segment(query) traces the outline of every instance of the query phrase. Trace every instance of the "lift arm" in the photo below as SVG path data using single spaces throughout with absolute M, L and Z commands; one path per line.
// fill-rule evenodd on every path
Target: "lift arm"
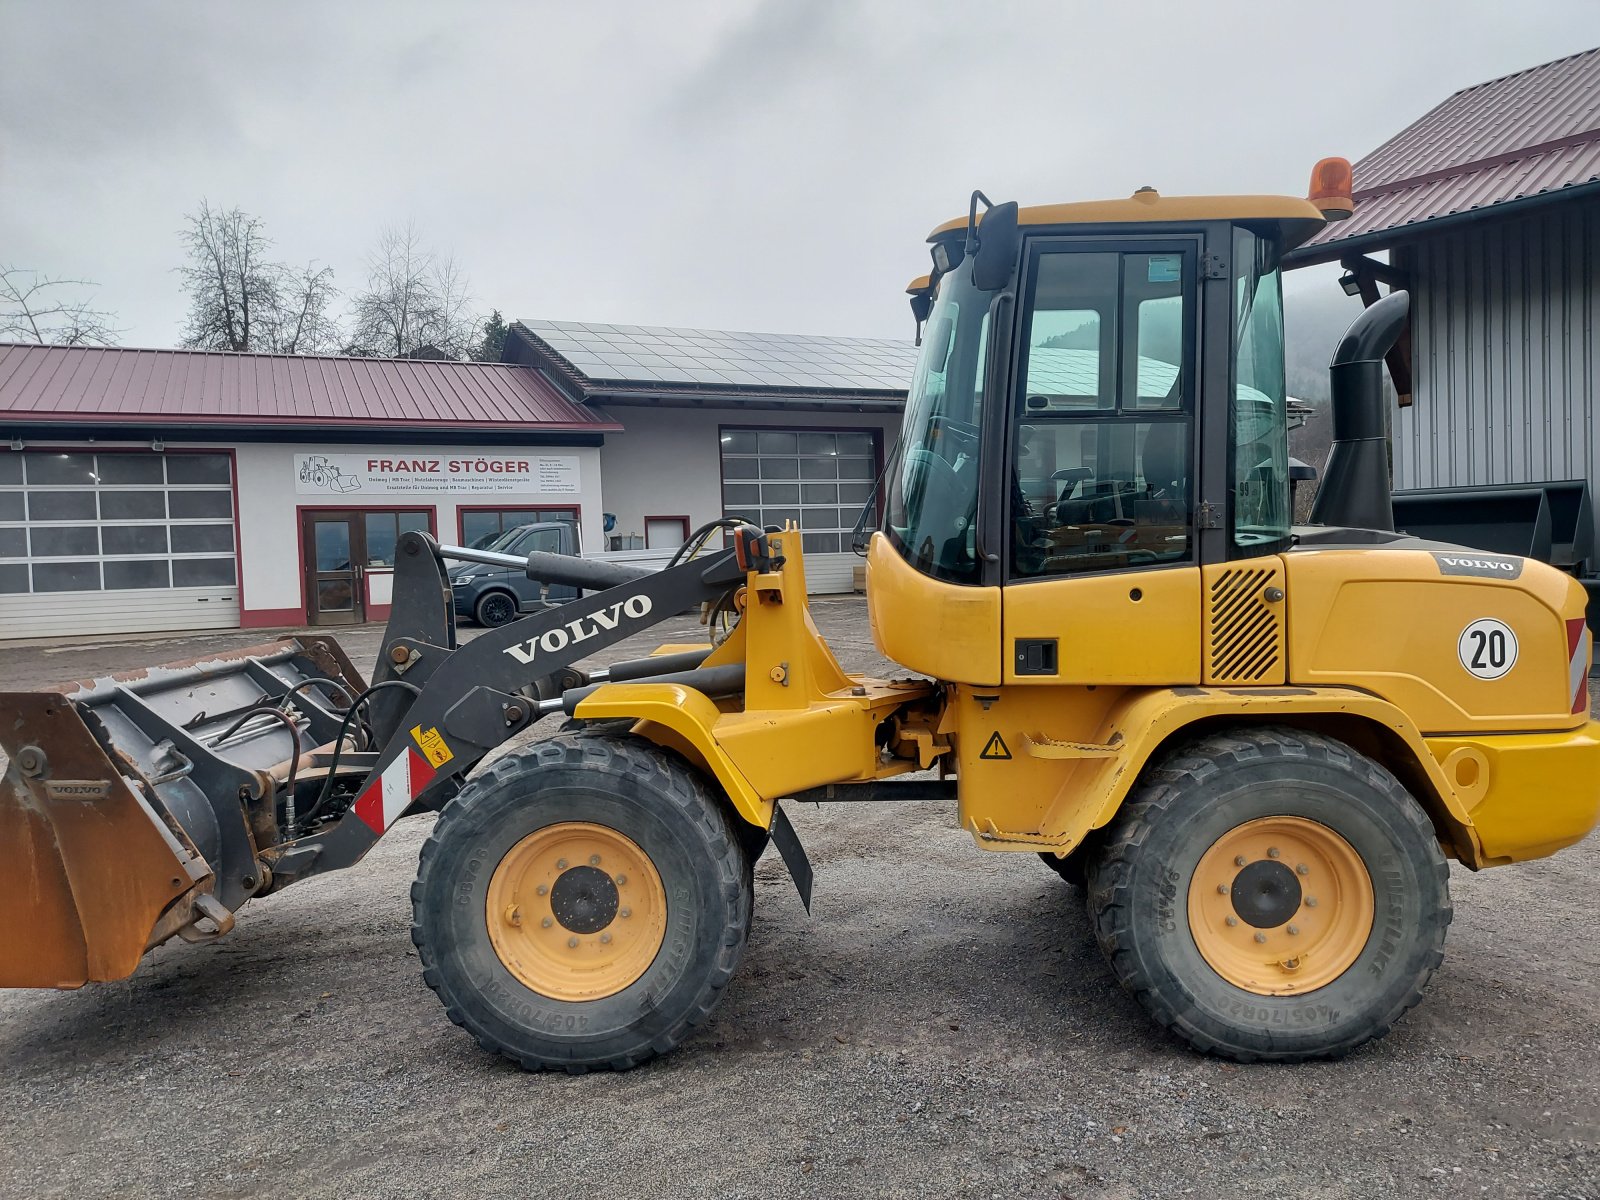
M 489 630 L 467 644 L 456 646 L 445 559 L 464 555 L 457 547 L 440 547 L 427 533 L 405 533 L 397 548 L 394 600 L 374 686 L 390 693 L 374 709 L 374 726 L 384 744 L 347 813 L 334 826 L 281 847 L 273 871 L 287 879 L 340 868 L 359 860 L 391 825 L 423 798 L 437 806 L 458 790 L 465 774 L 492 750 L 551 709 L 546 702 L 589 682 L 571 664 L 673 616 L 714 599 L 744 582 L 748 571 L 768 567 L 766 537 L 753 529 L 739 529 L 734 537 L 744 545 L 639 577 L 632 569 L 590 562 L 570 564 L 589 586 L 610 580 L 615 584 L 600 592 Z M 741 690 L 742 680 L 721 669 L 701 673 L 706 684 L 722 694 Z

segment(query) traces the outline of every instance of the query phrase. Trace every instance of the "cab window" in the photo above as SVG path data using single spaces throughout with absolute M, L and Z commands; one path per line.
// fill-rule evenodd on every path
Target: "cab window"
M 1035 254 L 1026 291 L 1012 451 L 1011 568 L 1013 576 L 1038 577 L 1184 561 L 1192 555 L 1193 267 L 1189 253 L 1046 249 Z

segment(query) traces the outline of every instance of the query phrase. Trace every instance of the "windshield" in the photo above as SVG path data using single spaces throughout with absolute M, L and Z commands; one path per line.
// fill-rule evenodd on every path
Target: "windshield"
M 483 535 L 471 543 L 469 548 L 496 552 L 504 550 L 516 536 L 522 527 L 518 527 L 507 530 Z
M 965 260 L 941 278 L 909 393 L 899 445 L 887 472 L 886 534 L 904 557 L 919 570 L 936 577 L 964 583 L 977 583 L 979 575 L 974 532 L 978 493 L 978 431 L 982 402 L 983 366 L 987 349 L 990 293 L 978 291 L 971 282 L 971 260 Z
M 1238 270 L 1235 312 L 1237 379 L 1232 426 L 1233 480 L 1233 545 L 1248 554 L 1270 553 L 1275 545 L 1287 541 L 1290 533 L 1291 510 L 1288 456 L 1283 316 L 1278 242 L 1243 229 L 1235 230 L 1234 255 Z

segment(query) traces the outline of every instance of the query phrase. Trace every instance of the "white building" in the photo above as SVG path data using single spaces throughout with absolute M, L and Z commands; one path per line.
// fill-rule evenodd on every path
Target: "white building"
M 764 520 L 800 519 L 815 557 L 813 586 L 823 591 L 849 588 L 848 547 L 839 540 L 861 510 L 897 425 L 912 354 L 899 348 L 898 379 L 882 343 L 780 338 L 871 350 L 883 366 L 881 387 L 843 387 L 814 373 L 767 389 L 732 379 L 669 390 L 663 373 L 596 384 L 583 355 L 498 364 L 0 345 L 0 639 L 75 634 L 342 624 L 387 617 L 395 538 L 405 529 L 427 529 L 443 542 L 466 543 L 515 524 L 551 519 L 574 522 L 586 553 L 637 546 L 665 555 L 694 527 L 731 510 Z M 550 347 L 519 327 L 510 344 Z M 748 336 L 694 333 L 702 341 Z

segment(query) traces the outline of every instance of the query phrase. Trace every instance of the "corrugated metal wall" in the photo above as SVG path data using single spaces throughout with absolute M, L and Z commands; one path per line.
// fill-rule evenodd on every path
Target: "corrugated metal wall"
M 1595 407 L 1600 398 L 1600 350 L 1593 324 L 1600 312 L 1600 203 L 1575 201 L 1514 221 L 1472 227 L 1417 243 L 1395 261 L 1413 277 L 1415 405 L 1400 411 L 1394 425 L 1395 485 L 1400 488 L 1588 478 L 1593 492 L 1600 492 L 1600 446 Z

